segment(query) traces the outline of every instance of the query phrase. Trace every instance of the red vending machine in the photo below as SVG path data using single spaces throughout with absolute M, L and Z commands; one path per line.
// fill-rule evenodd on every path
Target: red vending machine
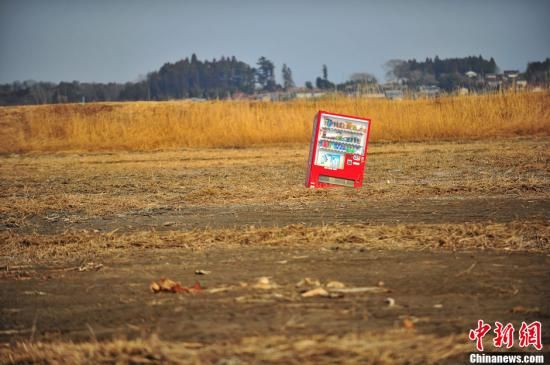
M 367 147 L 370 133 L 371 119 L 319 111 L 315 116 L 311 143 L 306 181 L 306 187 L 319 188 L 339 186 L 360 188 L 362 184 L 367 152 Z

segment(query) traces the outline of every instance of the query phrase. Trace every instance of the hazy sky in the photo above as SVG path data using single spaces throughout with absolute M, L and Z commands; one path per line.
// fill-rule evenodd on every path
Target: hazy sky
M 550 0 L 469 0 L 303 1 L 221 0 L 217 1 L 105 0 L 88 1 L 70 0 L 0 0 L 0 83 L 31 79 L 43 81 L 135 81 L 139 76 L 158 69 L 164 62 L 173 62 L 196 53 L 200 60 L 233 55 L 253 66 L 261 55 L 275 62 L 278 80 L 283 62 L 292 69 L 295 81 L 300 85 L 321 75 L 322 64 L 327 64 L 329 77 L 333 81 L 344 81 L 354 72 L 370 72 L 383 79 L 385 61 L 395 58 L 456 57 L 481 54 L 485 57 L 494 57 L 500 68 L 524 70 L 528 61 L 543 60 L 550 55 Z

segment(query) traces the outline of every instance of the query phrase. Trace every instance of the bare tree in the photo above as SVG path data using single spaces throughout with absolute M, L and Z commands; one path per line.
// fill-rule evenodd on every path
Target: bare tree
M 392 59 L 387 61 L 384 65 L 385 73 L 386 80 L 390 81 L 391 80 L 396 80 L 402 77 L 403 69 L 404 68 L 405 68 L 407 64 L 404 60 L 396 59 Z

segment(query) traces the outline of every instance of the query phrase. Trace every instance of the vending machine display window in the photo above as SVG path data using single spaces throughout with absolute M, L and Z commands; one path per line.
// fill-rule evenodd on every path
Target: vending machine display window
M 358 187 L 362 186 L 371 123 L 371 119 L 319 111 L 315 116 L 311 143 L 306 181 L 306 187 L 318 188 L 335 186 Z

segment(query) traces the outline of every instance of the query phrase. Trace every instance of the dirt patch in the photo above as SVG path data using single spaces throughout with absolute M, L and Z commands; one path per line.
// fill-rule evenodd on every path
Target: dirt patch
M 546 220 L 550 219 L 550 199 L 541 198 L 521 199 L 512 199 L 508 197 L 492 197 L 488 198 L 444 199 L 373 201 L 349 201 L 338 203 L 318 204 L 305 204 L 293 207 L 272 205 L 238 205 L 184 208 L 180 209 L 161 208 L 147 209 L 97 217 L 87 217 L 61 212 L 48 212 L 43 216 L 34 216 L 27 218 L 25 224 L 20 226 L 9 222 L 4 222 L 4 228 L 19 233 L 57 234 L 70 230 L 93 230 L 107 232 L 115 230 L 119 232 L 133 232 L 147 230 L 161 231 L 186 230 L 200 228 L 223 228 L 255 226 L 260 227 L 273 227 L 300 224 L 311 226 L 330 224 L 430 224 L 480 222 L 492 222 L 499 223 L 523 219 Z
M 144 153 L 24 155 L 0 158 L 0 223 L 24 225 L 30 220 L 44 218 L 56 215 L 74 220 L 103 218 L 119 214 L 150 213 L 187 211 L 191 208 L 236 208 L 242 206 L 274 208 L 317 208 L 363 204 L 364 207 L 377 202 L 400 202 L 401 208 L 406 208 L 412 202 L 441 199 L 455 200 L 496 198 L 547 199 L 550 193 L 548 139 L 513 139 L 493 142 L 411 144 L 373 144 L 370 148 L 363 189 L 338 189 L 318 190 L 304 189 L 307 149 L 303 146 L 233 150 L 210 149 Z
M 34 269 L 40 275 L 26 280 L 0 280 L 2 316 L 0 338 L 5 341 L 29 340 L 54 341 L 108 340 L 122 336 L 129 339 L 139 339 L 155 334 L 162 340 L 198 343 L 202 346 L 210 346 L 247 338 L 268 339 L 278 335 L 287 339 L 279 343 L 289 346 L 301 339 L 312 338 L 321 333 L 325 336 L 335 336 L 345 342 L 351 332 L 372 338 L 373 345 L 385 351 L 395 351 L 393 345 L 378 338 L 376 334 L 394 331 L 408 331 L 403 323 L 409 319 L 413 324 L 415 335 L 426 335 L 435 338 L 455 338 L 455 344 L 466 351 L 465 335 L 482 313 L 485 321 L 509 321 L 517 325 L 524 321 L 540 320 L 547 321 L 550 311 L 547 299 L 550 295 L 546 282 L 549 274 L 550 258 L 544 255 L 522 253 L 389 251 L 352 248 L 325 249 L 273 248 L 242 248 L 236 249 L 194 251 L 189 249 L 169 250 L 155 250 L 104 261 L 104 267 L 96 271 L 62 271 L 46 267 Z M 305 299 L 296 283 L 308 276 L 323 283 L 336 280 L 350 287 L 378 287 L 387 289 L 378 293 L 348 293 L 336 298 L 314 297 Z M 203 286 L 220 291 L 205 291 L 199 294 L 154 294 L 149 291 L 148 283 L 165 275 L 190 285 L 198 279 Z M 268 289 L 256 289 L 251 285 L 261 276 L 267 276 L 278 286 Z M 198 268 L 210 271 L 209 275 L 200 276 L 193 274 Z M 334 357 L 344 359 L 356 354 L 344 352 Z M 549 331 L 544 327 L 543 341 L 549 342 Z M 366 356 L 370 351 L 358 348 L 360 355 Z M 387 297 L 394 299 L 394 304 L 389 307 Z M 525 310 L 514 311 L 519 305 Z
M 307 150 L 303 146 L 233 150 L 188 150 L 145 153 L 20 155 L 0 157 L 0 363 L 107 363 L 111 362 L 236 364 L 241 363 L 461 363 L 474 346 L 466 336 L 478 319 L 514 323 L 542 321 L 543 343 L 549 343 L 549 225 L 550 198 L 548 138 L 455 143 L 407 144 L 373 144 L 363 189 L 312 190 L 301 187 Z M 165 276 L 189 288 L 198 280 L 206 289 L 198 293 L 151 293 L 148 284 Z M 350 290 L 338 291 L 328 285 L 332 280 Z M 296 286 L 307 277 L 314 287 Z M 267 277 L 261 286 L 255 285 L 260 277 Z M 310 288 L 313 296 L 302 296 Z M 194 274 L 200 269 L 208 275 Z

